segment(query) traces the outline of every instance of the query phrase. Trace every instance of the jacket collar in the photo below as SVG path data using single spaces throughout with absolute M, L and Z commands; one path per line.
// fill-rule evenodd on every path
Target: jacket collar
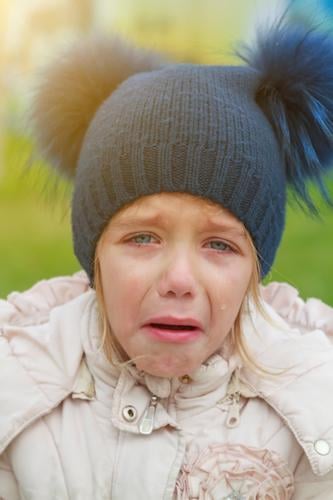
M 180 430 L 181 426 L 176 419 L 176 412 L 190 410 L 199 411 L 200 406 L 205 408 L 208 403 L 212 406 L 212 396 L 219 402 L 226 394 L 228 383 L 235 368 L 239 362 L 238 357 L 232 357 L 227 361 L 219 354 L 212 355 L 190 378 L 190 384 L 186 377 L 168 379 L 154 376 L 138 371 L 134 364 L 123 364 L 119 363 L 111 365 L 100 348 L 100 336 L 98 332 L 98 313 L 96 307 L 92 307 L 89 321 L 86 322 L 84 349 L 88 367 L 96 386 L 96 390 L 102 396 L 104 404 L 108 405 L 113 425 L 118 429 L 137 434 L 142 431 L 142 423 L 149 412 L 154 414 L 152 421 L 150 432 L 169 425 Z M 131 419 L 123 416 L 130 407 L 136 416 Z M 174 404 L 169 404 L 170 400 L 174 400 Z

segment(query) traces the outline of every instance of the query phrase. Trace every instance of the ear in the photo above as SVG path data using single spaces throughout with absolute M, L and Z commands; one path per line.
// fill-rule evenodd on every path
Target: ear
M 256 94 L 256 100 L 268 118 L 276 134 L 284 158 L 287 180 L 291 186 L 298 202 L 313 212 L 317 210 L 309 194 L 306 180 L 310 180 L 316 183 L 327 202 L 331 203 L 322 175 L 332 166 L 333 154 L 333 42 L 332 37 L 314 30 L 307 30 L 299 26 L 286 24 L 281 21 L 266 33 L 259 32 L 255 47 L 243 47 L 239 56 L 259 73 L 259 83 Z
M 164 64 L 162 57 L 151 52 L 135 48 L 119 38 L 115 37 L 110 39 L 102 38 L 85 40 L 74 44 L 72 48 L 53 61 L 43 72 L 32 103 L 31 118 L 39 147 L 47 159 L 62 172 L 70 177 L 74 176 L 77 163 L 83 139 L 90 122 L 101 103 L 125 80 L 134 73 L 156 69 Z

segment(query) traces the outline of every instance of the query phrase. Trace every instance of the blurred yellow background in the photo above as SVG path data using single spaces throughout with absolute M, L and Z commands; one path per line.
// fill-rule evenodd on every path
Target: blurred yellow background
M 236 62 L 232 52 L 236 42 L 252 38 L 257 25 L 277 18 L 286 8 L 286 0 L 169 0 L 165 2 L 149 0 L 0 0 L 0 259 L 0 297 L 15 289 L 24 289 L 39 279 L 72 272 L 79 268 L 71 249 L 69 213 L 69 192 L 64 183 L 60 183 L 57 196 L 52 196 L 54 176 L 49 180 L 49 170 L 42 165 L 26 174 L 25 168 L 33 147 L 25 118 L 38 68 L 50 60 L 54 54 L 74 39 L 94 33 L 119 33 L 138 45 L 162 51 L 172 59 L 183 61 L 194 61 L 207 64 L 231 64 Z M 332 223 L 332 213 L 323 208 L 323 223 L 308 220 L 301 214 L 290 214 L 285 237 L 271 279 L 290 282 L 301 289 L 303 295 L 316 295 L 333 304 Z M 299 0 L 295 0 L 293 15 L 304 14 L 304 9 L 299 10 Z M 321 9 L 325 16 L 325 0 L 316 2 L 316 12 Z M 302 0 L 310 7 L 315 5 L 314 0 Z

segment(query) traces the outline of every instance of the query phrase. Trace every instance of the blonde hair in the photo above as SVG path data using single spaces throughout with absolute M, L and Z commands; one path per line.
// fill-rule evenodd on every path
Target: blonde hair
M 258 364 L 252 355 L 243 335 L 243 328 L 242 321 L 245 315 L 249 313 L 250 305 L 251 301 L 260 313 L 265 317 L 265 313 L 260 296 L 260 265 L 256 250 L 251 237 L 244 226 L 245 235 L 250 245 L 253 262 L 253 269 L 247 290 L 236 318 L 231 332 L 230 332 L 232 344 L 236 351 L 240 356 L 244 364 L 261 373 L 266 373 L 267 370 Z M 108 360 L 113 363 L 124 363 L 131 361 L 113 334 L 107 316 L 102 281 L 100 265 L 96 249 L 94 265 L 94 284 L 100 317 L 101 337 L 101 346 Z

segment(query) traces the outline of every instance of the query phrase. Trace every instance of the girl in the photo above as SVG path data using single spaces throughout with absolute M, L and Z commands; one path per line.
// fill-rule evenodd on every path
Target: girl
M 259 288 L 259 281 L 269 272 L 283 232 L 288 182 L 300 204 L 316 210 L 306 188 L 306 179 L 314 180 L 328 200 L 321 176 L 330 163 L 333 150 L 333 40 L 316 32 L 279 24 L 267 35 L 259 37 L 256 48 L 242 52 L 247 65 L 233 67 L 167 63 L 155 55 L 134 49 L 116 40 L 82 43 L 48 68 L 37 92 L 33 109 L 38 141 L 44 154 L 63 172 L 73 177 L 72 226 L 75 252 L 89 278 L 90 288 L 84 275 L 42 283 L 23 294 L 12 294 L 3 306 L 0 342 L 0 497 L 7 500 L 26 499 L 96 500 L 109 499 L 333 499 L 333 351 L 330 336 L 333 332 L 333 310 L 316 300 L 304 304 L 287 284 Z

